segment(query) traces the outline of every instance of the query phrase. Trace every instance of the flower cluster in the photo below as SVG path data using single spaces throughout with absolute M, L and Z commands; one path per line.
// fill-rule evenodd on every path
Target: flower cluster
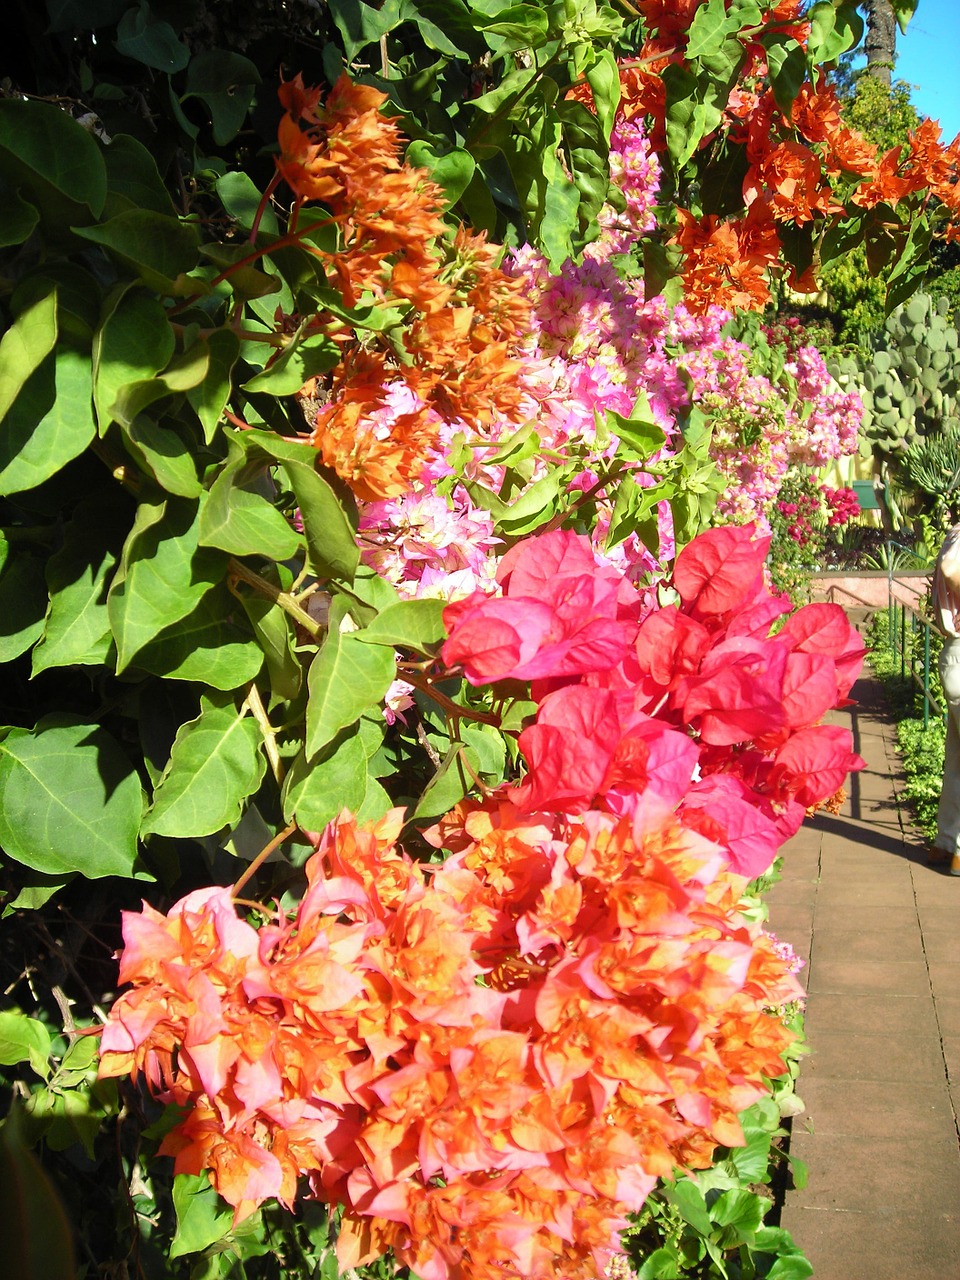
M 387 96 L 341 75 L 321 106 L 319 89 L 305 87 L 299 76 L 283 85 L 279 95 L 286 110 L 280 124 L 278 170 L 297 197 L 294 217 L 305 201 L 323 201 L 337 246 L 327 251 L 314 247 L 349 307 L 363 297 L 393 308 L 404 321 L 402 359 L 382 334 L 361 341 L 351 326 L 324 313 L 313 320 L 338 342 L 343 358 L 319 388 L 321 401 L 311 437 L 326 464 L 338 472 L 362 499 L 373 500 L 404 494 L 422 469 L 444 423 L 463 422 L 475 427 L 520 420 L 523 396 L 518 365 L 509 350 L 527 326 L 528 307 L 517 286 L 496 265 L 500 250 L 461 227 L 452 238 L 442 219 L 444 193 L 423 171 L 401 162 L 402 139 L 394 121 L 380 114 Z
M 862 648 L 838 607 L 814 605 L 768 636 L 785 605 L 763 585 L 764 542 L 728 527 L 703 534 L 678 556 L 671 586 L 678 603 L 658 606 L 609 564 L 598 564 L 586 538 L 558 531 L 522 542 L 501 560 L 498 598 L 480 593 L 446 608 L 451 633 L 442 654 L 474 683 L 530 681 L 537 719 L 518 736 L 528 770 L 522 781 L 460 803 L 424 835 L 448 856 L 436 866 L 414 862 L 397 847 L 402 810 L 362 828 L 346 812 L 318 838 L 296 913 L 267 912 L 260 928 L 240 917 L 228 889 L 194 892 L 163 915 L 149 908 L 125 915 L 120 979 L 131 986 L 115 1003 L 101 1037 L 101 1074 L 142 1076 L 156 1096 L 186 1109 L 161 1146 L 180 1174 L 205 1171 L 240 1220 L 271 1196 L 291 1206 L 305 1178 L 307 1195 L 343 1207 L 337 1247 L 341 1267 L 359 1266 L 389 1248 L 423 1280 L 601 1277 L 619 1248 L 619 1233 L 661 1176 L 708 1165 L 715 1147 L 743 1142 L 737 1114 L 767 1092 L 793 1036 L 776 1012 L 801 998 L 792 958 L 743 913 L 742 893 L 804 814 L 859 762 L 844 731 L 815 723 L 853 681 Z
M 703 823 L 736 872 L 753 877 L 768 869 L 780 844 L 798 829 L 807 807 L 827 799 L 862 762 L 852 751 L 849 732 L 819 723 L 826 711 L 846 696 L 859 669 L 864 645 L 838 605 L 807 605 L 772 636 L 770 624 L 790 611 L 789 599 L 769 593 L 762 566 L 771 539 L 753 539 L 750 526 L 709 529 L 679 554 L 671 581 L 678 603 L 651 608 L 617 571 L 597 564 L 586 538 L 560 531 L 521 543 L 500 562 L 501 597 L 473 596 L 445 609 L 449 637 L 441 652 L 445 664 L 459 666 L 472 685 L 507 680 L 530 681 L 537 717 L 518 737 L 528 773 L 510 795 L 522 811 L 582 811 L 593 807 L 626 815 L 651 797 Z
M 827 523 L 829 527 L 837 527 L 845 525 L 858 516 L 861 510 L 856 493 L 848 487 L 834 488 L 827 486 L 822 486 L 823 497 L 829 512 Z
M 891 206 L 908 197 L 944 207 L 951 220 L 946 238 L 957 238 L 960 209 L 960 136 L 948 145 L 940 140 L 940 126 L 926 119 L 911 136 L 907 156 L 897 146 L 883 154 L 843 122 L 835 87 L 823 79 L 802 85 L 787 112 L 781 109 L 768 74 L 768 48 L 756 37 L 760 31 L 789 35 L 804 49 L 810 32 L 803 0 L 784 0 L 759 5 L 759 22 L 733 36 L 743 45 L 740 71 L 711 140 L 743 149 L 746 169 L 742 185 L 745 210 L 732 216 L 702 215 L 679 207 L 673 242 L 684 255 L 683 279 L 687 303 L 694 311 L 716 304 L 759 311 L 770 301 L 769 274 L 782 269 L 783 243 L 791 231 L 841 214 L 847 218 L 885 203 Z M 647 36 L 638 57 L 621 69 L 624 114 L 647 117 L 650 135 L 658 152 L 666 148 L 666 89 L 663 72 L 671 64 L 686 71 L 695 4 L 637 0 Z M 786 277 L 793 289 L 815 293 L 817 285 L 812 265 L 801 273 L 791 266 Z

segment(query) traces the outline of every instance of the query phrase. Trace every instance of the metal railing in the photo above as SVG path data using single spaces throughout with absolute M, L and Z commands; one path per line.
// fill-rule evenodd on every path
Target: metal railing
M 946 713 L 931 690 L 931 650 L 933 641 L 934 657 L 938 651 L 940 636 L 935 630 L 931 622 L 910 605 L 896 598 L 893 591 L 893 571 L 891 570 L 888 581 L 888 632 L 891 648 L 899 655 L 901 676 L 906 679 L 909 664 L 909 678 L 921 691 L 923 698 L 923 727 L 928 728 L 931 711 L 946 721 Z M 939 693 L 939 676 L 934 672 L 934 682 Z

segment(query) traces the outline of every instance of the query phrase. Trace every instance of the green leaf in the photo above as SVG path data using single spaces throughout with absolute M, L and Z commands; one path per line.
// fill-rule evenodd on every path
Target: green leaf
M 199 716 L 181 727 L 174 742 L 169 760 L 155 789 L 152 803 L 141 828 L 142 833 L 178 837 L 198 837 L 212 834 L 239 821 L 246 799 L 258 789 L 266 767 L 260 727 L 252 717 L 239 715 L 231 697 L 202 696 Z
M 309 757 L 326 747 L 340 731 L 355 723 L 363 713 L 380 702 L 396 675 L 396 663 L 392 650 L 378 645 L 363 644 L 354 633 L 340 631 L 337 624 L 341 610 L 331 610 L 330 629 L 323 645 L 311 664 L 308 676 L 309 699 L 307 707 L 305 748 Z
M 275 697 L 290 700 L 295 699 L 301 690 L 303 669 L 295 652 L 296 636 L 292 621 L 281 607 L 254 593 L 242 592 L 240 599 L 264 656 L 271 690 Z
M 698 148 L 702 140 L 719 127 L 728 95 L 724 85 L 706 76 L 698 77 L 681 65 L 670 63 L 660 75 L 666 86 L 666 113 L 665 128 L 669 155 L 676 171 L 681 170 Z
M 231 141 L 242 126 L 251 105 L 256 86 L 260 81 L 260 75 L 254 63 L 237 53 L 219 49 L 198 52 L 190 61 L 185 80 L 185 90 L 181 102 L 192 95 L 202 101 L 210 114 L 215 142 L 219 147 Z
M 195 228 L 172 216 L 159 213 L 151 209 L 133 209 L 124 211 L 95 226 L 73 228 L 77 235 L 102 246 L 125 266 L 134 270 L 149 289 L 161 294 L 178 293 L 191 285 L 191 281 L 185 286 L 177 279 L 196 267 L 199 256 L 199 240 Z
M 281 466 L 297 499 L 307 542 L 307 563 L 311 571 L 319 577 L 332 577 L 348 581 L 353 579 L 359 559 L 352 514 L 346 510 L 332 487 L 317 471 L 315 466 L 281 459 Z
M 32 376 L 6 418 L 0 440 L 0 493 L 16 493 L 36 488 L 81 454 L 96 434 L 92 403 L 92 382 L 89 356 L 69 346 L 62 346 Z
M 124 549 L 121 565 L 107 598 L 108 614 L 118 651 L 117 670 L 122 672 L 143 649 L 163 631 L 191 614 L 204 596 L 225 577 L 226 555 L 217 549 L 198 547 L 199 515 L 197 504 L 173 498 L 159 504 L 141 503 Z
M 736 1248 L 745 1243 L 752 1243 L 756 1232 L 762 1225 L 764 1211 L 770 1202 L 750 1191 L 742 1188 L 723 1192 L 710 1207 L 710 1217 L 715 1225 L 722 1227 L 717 1243 L 724 1249 Z
M 295 819 L 305 830 L 320 830 L 345 807 L 354 813 L 359 811 L 365 800 L 369 783 L 366 753 L 359 728 L 354 726 L 342 732 L 321 754 L 310 757 L 303 751 L 295 758 L 285 780 L 283 792 L 283 811 L 286 822 Z
M 385 0 L 376 7 L 361 0 L 340 0 L 331 7 L 331 15 L 343 39 L 345 60 L 350 64 L 358 52 L 370 45 L 377 42 L 400 22 L 401 0 Z
M 271 484 L 261 461 L 245 458 L 241 452 L 239 457 L 228 464 L 213 483 L 201 513 L 199 533 L 199 545 L 218 547 L 235 555 L 259 555 L 278 561 L 284 561 L 295 555 L 302 545 L 302 538 L 267 497 Z
M 38 558 L 8 545 L 0 532 L 0 548 L 4 557 L 0 574 L 0 663 L 10 662 L 30 648 L 43 632 L 43 620 L 47 606 L 47 595 L 43 582 L 43 562 Z
M 118 23 L 115 45 L 120 53 L 148 67 L 170 74 L 183 70 L 191 57 L 188 47 L 179 40 L 173 27 L 167 22 L 155 16 L 146 0 L 141 0 L 137 9 L 128 9 Z
M 93 136 L 59 107 L 42 101 L 7 98 L 0 101 L 0 173 L 21 196 L 37 207 L 45 225 L 61 231 L 73 223 L 83 223 L 101 215 L 107 196 L 106 168 L 98 145 Z
M 612 411 L 607 412 L 607 422 L 612 432 L 618 436 L 622 446 L 626 445 L 628 449 L 616 451 L 623 456 L 629 456 L 642 461 L 646 461 L 662 448 L 667 439 L 663 431 L 653 420 L 646 395 L 642 395 L 630 418 L 626 418 Z
M 759 6 L 751 4 L 738 5 L 728 13 L 725 0 L 708 0 L 697 7 L 690 25 L 684 57 L 688 61 L 714 55 L 723 48 L 730 36 L 738 35 L 742 27 L 758 24 L 761 16 Z
M 442 614 L 448 602 L 441 600 L 420 599 L 400 601 L 388 606 L 364 629 L 355 634 L 358 641 L 412 650 L 432 656 L 438 646 L 446 637 Z
M 39 722 L 34 731 L 13 728 L 0 743 L 0 844 L 10 857 L 48 875 L 78 872 L 91 879 L 111 875 L 131 877 L 137 853 L 137 837 L 142 807 L 141 786 L 136 772 L 115 740 L 99 726 L 47 718 Z
M 18 191 L 4 190 L 0 196 L 0 247 L 6 247 L 20 245 L 28 239 L 39 222 L 39 212 L 36 206 L 21 197 Z
M 636 1274 L 638 1280 L 681 1280 L 681 1274 L 684 1269 L 675 1248 L 671 1246 L 658 1248 L 646 1257 L 641 1268 Z
M 123 198 L 131 208 L 147 209 L 168 216 L 175 213 L 173 203 L 163 183 L 154 157 L 144 145 L 131 135 L 117 134 L 103 150 L 109 193 Z
M 50 1067 L 48 1060 L 51 1050 L 51 1036 L 46 1026 L 40 1021 L 21 1012 L 9 1010 L 0 1013 L 0 1065 L 12 1065 L 28 1060 L 36 1073 L 45 1079 L 49 1077 Z
M 178 1174 L 174 1178 L 172 1196 L 178 1225 L 167 1255 L 171 1259 L 201 1251 L 223 1238 L 231 1229 L 233 1212 L 219 1197 L 211 1184 L 207 1172 L 198 1175 Z
M 450 206 L 455 204 L 472 181 L 476 170 L 476 162 L 469 152 L 459 147 L 440 152 L 432 142 L 417 139 L 408 146 L 406 160 L 410 165 L 428 170 L 432 179 L 443 188 Z
M 901 32 L 906 34 L 909 22 L 917 7 L 917 0 L 890 0 L 891 6 L 894 12 Z
M 439 767 L 424 790 L 410 820 L 421 821 L 439 816 L 447 812 L 475 785 L 473 774 L 480 773 L 480 760 L 475 746 L 456 741 L 450 745 Z
M 114 295 L 93 345 L 94 401 L 102 434 L 113 420 L 112 408 L 122 388 L 153 377 L 168 364 L 175 350 L 175 337 L 162 304 L 156 297 L 138 288 L 132 288 Z
M 811 27 L 807 45 L 808 64 L 812 67 L 835 61 L 839 56 L 858 44 L 863 34 L 864 23 L 857 13 L 855 3 L 842 3 L 836 6 L 833 0 L 820 0 L 808 10 L 805 16 Z
M 141 471 L 155 480 L 159 488 L 171 494 L 188 499 L 197 498 L 203 491 L 197 472 L 196 448 L 170 425 L 154 421 L 150 416 L 141 413 L 123 427 L 123 434 L 129 453 Z
M 75 1280 L 76 1273 L 71 1228 L 58 1193 L 39 1161 L 29 1149 L 22 1136 L 25 1121 L 19 1104 L 15 1103 L 0 1130 L 0 1204 L 3 1214 L 4 1264 L 7 1274 L 20 1280 Z
M 46 0 L 46 6 L 50 21 L 48 29 L 49 33 L 60 33 L 72 30 L 81 30 L 85 31 L 116 23 L 129 5 L 129 0 Z
M 0 421 L 7 416 L 31 375 L 38 369 L 53 350 L 57 340 L 57 311 L 55 290 L 51 289 L 17 317 L 0 339 Z
M 274 396 L 282 396 L 294 394 L 310 379 L 335 367 L 341 359 L 341 353 L 336 343 L 327 334 L 318 334 L 311 337 L 293 341 L 264 369 L 241 385 L 246 392 L 266 392 Z
M 187 391 L 187 399 L 199 418 L 207 444 L 213 440 L 232 391 L 232 371 L 240 354 L 240 341 L 231 329 L 217 329 L 205 337 L 209 360 L 208 373 L 202 381 Z
M 687 1178 L 681 1176 L 674 1182 L 663 1181 L 660 1189 L 667 1202 L 675 1207 L 685 1221 L 700 1235 L 705 1237 L 711 1234 L 712 1226 L 705 1199 L 699 1188 Z
M 216 180 L 216 190 L 227 212 L 243 230 L 251 230 L 257 213 L 263 200 L 263 195 L 246 173 L 239 171 L 231 171 Z M 275 214 L 268 201 L 261 215 L 259 227 L 261 231 L 271 235 L 278 234 L 278 226 Z
M 236 624 L 236 600 L 222 584 L 204 596 L 190 614 L 166 628 L 136 654 L 135 665 L 143 670 L 168 678 L 197 681 L 223 691 L 239 689 L 256 678 L 263 664 L 263 653 L 249 633 Z
M 600 122 L 604 139 L 609 142 L 621 96 L 621 84 L 617 62 L 614 53 L 608 49 L 599 50 L 597 56 L 585 73 L 585 77 L 592 91 L 596 113 Z
M 806 77 L 807 63 L 805 49 L 793 38 L 778 33 L 760 38 L 767 52 L 767 60 L 772 87 L 777 105 L 788 116 L 793 103 Z

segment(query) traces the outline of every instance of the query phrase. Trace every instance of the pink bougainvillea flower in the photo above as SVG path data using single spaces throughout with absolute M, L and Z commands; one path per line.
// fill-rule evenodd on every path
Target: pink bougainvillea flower
M 468 682 L 477 685 L 508 678 L 526 681 L 577 675 L 616 667 L 626 654 L 636 626 L 640 597 L 628 581 L 615 568 L 598 564 L 586 538 L 567 531 L 555 531 L 521 542 L 504 556 L 497 574 L 504 595 L 491 598 L 478 593 L 448 606 L 443 615 L 449 638 L 441 650 L 445 665 L 462 667 Z

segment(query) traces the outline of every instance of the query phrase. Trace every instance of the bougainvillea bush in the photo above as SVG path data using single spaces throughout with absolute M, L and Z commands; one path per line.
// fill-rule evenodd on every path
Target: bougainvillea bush
M 0 103 L 3 286 L 0 594 L 6 705 L 0 752 L 5 991 L 0 1050 L 13 1105 L 0 1131 L 0 1166 L 32 1208 L 15 1233 L 18 1274 L 331 1275 L 338 1267 L 405 1268 L 422 1277 L 595 1275 L 664 1261 L 627 1260 L 620 1232 L 662 1194 L 700 1235 L 683 1264 L 725 1267 L 724 1249 L 763 1275 L 794 1248 L 747 1210 L 683 1177 L 752 1137 L 795 1038 L 784 1017 L 800 990 L 748 887 L 858 762 L 847 734 L 821 721 L 851 690 L 862 646 L 836 607 L 797 611 L 768 582 L 769 521 L 780 477 L 851 449 L 858 406 L 831 384 L 815 349 L 762 348 L 732 310 L 765 303 L 771 271 L 805 288 L 814 236 L 824 260 L 862 234 L 884 243 L 894 304 L 919 272 L 931 224 L 948 233 L 957 208 L 956 149 L 919 130 L 908 153 L 876 156 L 838 123 L 821 69 L 858 38 L 855 6 L 740 3 L 510 6 L 482 3 L 288 6 L 288 43 L 272 7 L 253 21 L 118 2 L 49 5 L 50 29 Z M 760 1137 L 764 1165 L 780 1109 Z

